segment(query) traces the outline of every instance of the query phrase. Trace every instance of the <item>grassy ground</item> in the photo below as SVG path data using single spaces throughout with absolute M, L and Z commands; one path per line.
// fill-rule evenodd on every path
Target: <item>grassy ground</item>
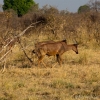
M 46 62 L 47 66 L 47 68 L 43 67 L 44 66 L 38 67 L 32 64 L 32 68 L 22 68 L 12 67 L 7 69 L 4 73 L 0 73 L 0 100 L 100 100 L 100 56 L 100 51 L 98 50 L 85 49 L 79 48 L 79 53 L 77 56 L 74 52 L 70 51 L 69 51 L 63 55 L 64 63 L 62 67 L 61 67 L 58 65 L 55 66 L 51 68 L 50 66 L 54 64 L 55 63 L 55 59 L 54 57 L 52 58 L 45 57 L 44 60 Z

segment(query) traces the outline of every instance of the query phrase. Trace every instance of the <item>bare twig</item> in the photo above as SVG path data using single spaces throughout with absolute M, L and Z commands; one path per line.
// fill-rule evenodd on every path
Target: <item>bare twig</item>
M 42 21 L 38 21 L 38 22 L 30 24 L 24 31 L 20 33 L 17 37 L 19 37 L 23 35 L 24 35 L 24 33 L 30 28 L 35 26 L 31 26 L 39 23 Z
M 0 59 L 0 63 L 2 60 L 3 59 L 8 55 L 11 50 L 12 49 L 8 50 Z

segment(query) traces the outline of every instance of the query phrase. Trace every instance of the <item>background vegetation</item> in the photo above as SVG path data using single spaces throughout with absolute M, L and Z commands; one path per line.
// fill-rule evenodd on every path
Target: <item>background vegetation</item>
M 12 9 L 19 15 L 17 16 L 21 16 L 25 14 L 29 11 L 29 8 L 30 10 L 32 6 L 36 4 L 35 3 L 33 0 L 4 0 L 3 10 L 8 10 Z
M 56 8 L 51 6 L 47 6 L 47 5 L 40 9 L 39 10 L 38 5 L 34 5 L 27 13 L 20 17 L 19 17 L 13 9 L 2 12 L 0 12 L 0 44 L 0 58 L 6 53 L 5 49 L 2 51 L 3 46 L 6 45 L 7 41 L 5 40 L 11 39 L 16 36 L 18 35 L 32 23 L 41 22 L 37 24 L 36 24 L 31 28 L 26 31 L 24 35 L 20 37 L 20 39 L 23 49 L 22 48 L 20 44 L 16 42 L 13 48 L 12 47 L 12 52 L 7 55 L 6 60 L 6 68 L 7 68 L 4 73 L 0 73 L 0 100 L 20 100 L 18 99 L 25 100 L 61 100 L 99 100 L 100 98 L 100 56 L 100 21 L 99 2 L 90 2 L 88 6 L 89 6 L 90 10 L 81 10 L 81 13 L 70 13 L 70 12 L 66 10 L 60 11 Z M 74 52 L 70 51 L 66 52 L 63 56 L 63 67 L 61 67 L 57 64 L 58 65 L 52 66 L 54 65 L 56 61 L 54 57 L 45 57 L 44 60 L 47 65 L 47 69 L 42 65 L 41 64 L 41 68 L 37 68 L 37 59 L 33 54 L 32 56 L 31 52 L 34 48 L 34 45 L 36 42 L 48 40 L 55 40 L 53 41 L 64 40 L 62 39 L 66 39 L 68 44 L 69 44 L 76 42 L 73 40 L 77 40 L 79 44 L 78 48 L 79 50 L 79 55 L 76 55 Z M 24 48 L 25 51 L 30 59 L 31 58 L 33 62 L 33 64 L 32 65 L 26 57 L 23 51 Z M 5 63 L 4 64 L 5 60 L 4 58 L 0 63 L 0 69 L 1 71 L 3 67 Z M 94 4 L 96 5 L 98 6 L 94 6 Z M 85 7 L 81 8 L 82 9 Z

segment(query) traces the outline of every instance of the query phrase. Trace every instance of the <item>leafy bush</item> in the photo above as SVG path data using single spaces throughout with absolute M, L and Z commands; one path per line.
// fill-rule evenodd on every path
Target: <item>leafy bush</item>
M 32 0 L 4 0 L 3 10 L 7 10 L 12 9 L 16 11 L 19 17 L 20 16 L 21 16 L 27 13 L 30 8 L 34 5 L 35 5 L 35 2 Z

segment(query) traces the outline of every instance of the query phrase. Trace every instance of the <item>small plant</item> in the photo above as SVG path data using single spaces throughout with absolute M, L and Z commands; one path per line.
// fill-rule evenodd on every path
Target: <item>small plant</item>
M 15 89 L 21 88 L 25 86 L 23 82 L 22 83 L 20 82 L 21 83 L 17 83 L 12 87 Z
M 74 85 L 71 83 L 67 83 L 65 87 L 69 89 L 74 88 Z

